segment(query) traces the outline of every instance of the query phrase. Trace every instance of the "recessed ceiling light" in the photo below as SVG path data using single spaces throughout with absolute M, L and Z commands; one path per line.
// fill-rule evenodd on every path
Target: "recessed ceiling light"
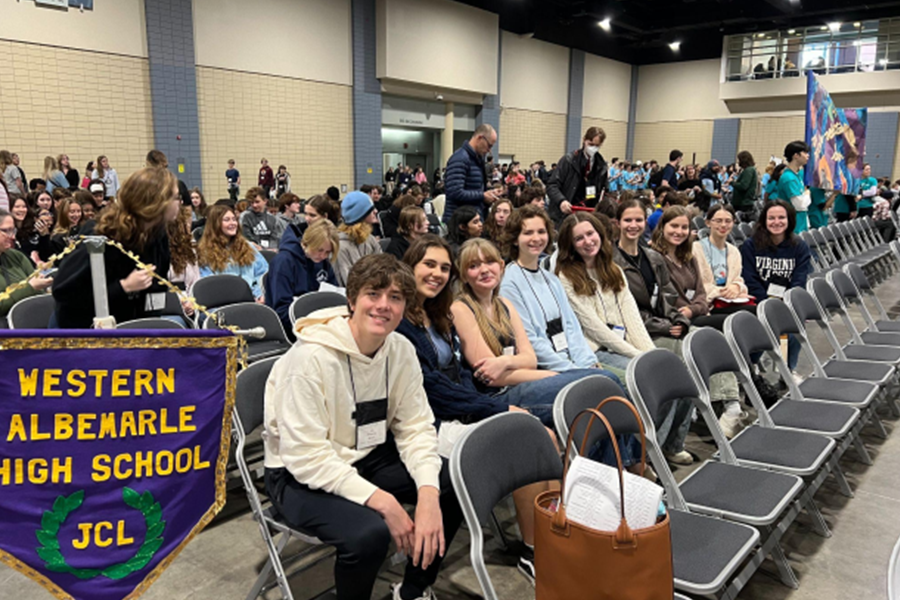
M 857 28 L 861 27 L 861 23 L 859 22 L 855 22 L 854 21 L 853 26 Z
M 606 18 L 598 22 L 599 27 L 605 31 L 610 31 L 611 29 L 611 20 L 610 18 Z
M 828 29 L 828 27 L 826 26 L 821 26 L 820 29 L 822 31 L 827 31 Z
M 835 33 L 839 32 L 839 31 L 841 27 L 841 23 L 839 22 L 830 22 L 832 23 L 828 23 L 827 27 L 831 32 Z
M 680 41 L 677 41 L 673 42 L 668 44 L 668 45 L 673 52 L 677 52 L 679 51 L 681 42 Z
M 793 35 L 796 31 L 797 30 L 791 29 L 787 31 L 788 34 Z

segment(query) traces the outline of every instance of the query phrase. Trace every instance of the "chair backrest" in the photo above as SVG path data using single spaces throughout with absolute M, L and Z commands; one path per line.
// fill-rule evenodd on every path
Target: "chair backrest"
M 888 594 L 888 600 L 900 600 L 900 539 L 898 539 L 893 549 L 889 562 L 887 578 Z
M 604 375 L 592 375 L 575 381 L 567 385 L 558 393 L 554 403 L 554 423 L 561 445 L 565 444 L 568 437 L 571 424 L 582 410 L 589 408 L 596 408 L 603 399 L 613 396 L 622 396 L 623 392 L 620 386 Z M 607 418 L 617 434 L 639 434 L 639 429 L 632 413 L 619 402 L 610 402 L 600 410 Z M 587 449 L 608 438 L 608 431 L 599 422 L 590 428 L 590 436 L 585 445 Z M 573 439 L 576 446 L 581 444 L 589 419 L 583 418 L 577 424 Z
M 290 344 L 277 313 L 270 307 L 252 302 L 248 302 L 219 307 L 215 314 L 204 321 L 203 329 L 219 329 L 218 323 L 229 326 L 235 326 L 241 329 L 250 329 L 256 327 L 261 327 L 265 329 L 265 337 L 261 339 L 249 339 L 248 343 L 276 340 Z
M 184 326 L 170 319 L 158 318 L 142 318 L 123 322 L 116 325 L 116 329 L 122 329 L 131 330 L 138 329 L 159 330 L 172 329 L 170 330 L 178 329 L 185 330 Z
M 813 321 L 819 322 L 825 320 L 825 317 L 820 310 L 813 296 L 803 288 L 792 288 L 785 294 L 785 301 L 788 305 L 802 322 Z
M 55 309 L 55 302 L 53 296 L 49 294 L 41 294 L 18 301 L 10 310 L 7 317 L 10 329 L 48 329 L 50 319 Z
M 694 229 L 699 230 L 705 227 L 705 220 L 703 216 L 699 215 L 692 218 L 691 223 Z
M 277 255 L 277 253 L 275 250 L 263 249 L 259 251 L 266 261 L 270 266 L 272 262 Z
M 254 297 L 251 288 L 244 279 L 239 276 L 227 274 L 218 274 L 201 278 L 193 284 L 190 294 L 196 299 L 197 303 L 208 308 L 218 308 L 223 306 L 245 302 L 254 302 Z
M 843 269 L 860 290 L 869 291 L 873 290 L 871 284 L 862 267 L 856 263 L 849 263 L 844 265 Z
M 242 434 L 246 436 L 264 423 L 264 397 L 266 383 L 272 368 L 279 357 L 275 357 L 258 361 L 239 371 L 236 378 L 235 399 L 234 409 L 240 423 Z
M 391 242 L 391 238 L 381 238 L 379 242 L 382 252 L 386 252 Z
M 844 298 L 855 302 L 859 297 L 859 293 L 851 278 L 847 274 L 842 271 L 836 269 L 829 272 L 826 276 L 827 281 L 832 285 L 837 293 Z
M 630 361 L 627 371 L 627 380 L 629 392 L 637 405 L 643 405 L 647 414 L 642 414 L 649 430 L 648 420 L 652 423 L 654 431 L 664 420 L 673 401 L 684 398 L 696 398 L 699 392 L 680 358 L 671 351 L 663 349 L 655 349 L 644 352 Z M 662 372 L 665 377 L 659 377 Z
M 724 329 L 727 337 L 732 339 L 746 362 L 751 363 L 751 355 L 762 352 L 772 351 L 774 347 L 771 339 L 760 321 L 752 313 L 745 311 L 738 311 L 729 316 L 725 322 Z
M 759 306 L 757 311 L 760 318 L 776 338 L 788 334 L 800 334 L 800 327 L 794 315 L 786 304 L 780 300 L 773 297 L 762 302 Z
M 298 320 L 308 315 L 317 310 L 347 305 L 347 298 L 340 293 L 329 291 L 314 291 L 300 296 L 293 301 L 289 309 L 291 322 L 293 325 Z
M 693 330 L 685 339 L 683 347 L 683 354 L 688 365 L 694 367 L 702 382 L 708 387 L 711 376 L 720 373 L 734 373 L 740 371 L 740 365 L 732 352 L 724 335 L 711 327 L 704 327 Z
M 539 420 L 522 413 L 503 413 L 482 421 L 467 431 L 457 442 L 453 449 L 450 464 L 453 486 L 464 508 L 468 504 L 478 523 L 485 523 L 497 503 L 515 490 L 533 483 L 561 478 L 563 466 L 552 440 Z
M 741 223 L 738 227 L 744 235 L 745 238 L 748 238 L 752 236 L 753 228 L 753 224 L 749 223 Z
M 815 278 L 808 281 L 807 286 L 821 307 L 825 310 L 841 310 L 843 307 L 841 301 L 833 287 L 829 283 L 826 278 Z
M 709 229 L 705 227 L 698 229 L 698 238 L 700 239 L 704 239 L 708 237 L 709 237 Z

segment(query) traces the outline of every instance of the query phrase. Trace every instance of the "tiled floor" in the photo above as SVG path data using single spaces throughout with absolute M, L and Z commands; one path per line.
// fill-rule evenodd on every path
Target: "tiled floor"
M 834 535 L 827 540 L 810 531 L 806 515 L 801 515 L 784 536 L 783 545 L 801 583 L 797 591 L 785 587 L 772 575 L 776 567 L 767 560 L 738 597 L 744 600 L 764 600 L 881 599 L 886 597 L 886 573 L 890 553 L 900 534 L 900 435 L 891 432 L 885 441 L 869 434 L 864 437 L 875 462 L 870 468 L 856 461 L 851 448 L 841 463 L 856 496 L 850 500 L 839 494 L 829 478 L 815 497 Z M 231 494 L 224 514 L 192 543 L 143 597 L 147 600 L 223 600 L 245 597 L 267 555 L 257 528 L 247 512 L 243 494 L 239 491 Z M 480 592 L 468 559 L 468 533 L 463 529 L 451 547 L 435 591 L 442 600 L 474 598 Z M 535 593 L 515 569 L 515 557 L 503 553 L 488 539 L 488 566 L 500 599 L 530 600 Z M 315 597 L 331 586 L 331 557 L 290 580 L 297 600 Z M 0 566 L 0 600 L 16 600 L 50 597 L 38 585 L 6 567 Z M 900 296 L 900 281 L 884 284 L 877 293 L 887 305 L 894 306 Z M 687 444 L 690 450 L 705 459 L 712 454 L 712 445 L 692 432 Z M 386 572 L 373 597 L 389 598 L 389 582 L 399 580 L 399 566 Z M 507 510 L 501 509 L 508 527 L 514 522 Z M 895 428 L 894 418 L 885 419 L 889 433 Z M 813 337 L 815 347 L 824 349 L 824 340 Z M 681 468 L 675 474 L 682 479 L 690 470 Z M 279 598 L 277 589 L 268 593 L 267 598 Z

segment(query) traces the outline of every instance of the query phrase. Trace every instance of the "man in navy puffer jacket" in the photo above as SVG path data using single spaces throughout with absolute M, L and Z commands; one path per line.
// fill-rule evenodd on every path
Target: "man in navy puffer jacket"
M 497 142 L 497 132 L 489 125 L 483 124 L 477 127 L 472 137 L 450 157 L 447 163 L 445 178 L 445 192 L 446 200 L 442 221 L 448 224 L 456 208 L 465 205 L 474 206 L 484 217 L 484 208 L 498 198 L 498 194 L 492 191 L 485 192 L 485 157 Z
M 291 224 L 285 231 L 281 240 L 279 251 L 271 263 L 265 282 L 265 304 L 277 312 L 289 336 L 293 339 L 290 317 L 290 307 L 295 297 L 318 290 L 322 281 L 337 286 L 335 274 L 328 258 L 337 254 L 339 244 L 337 231 L 333 224 L 326 219 L 322 219 L 303 231 L 297 224 Z

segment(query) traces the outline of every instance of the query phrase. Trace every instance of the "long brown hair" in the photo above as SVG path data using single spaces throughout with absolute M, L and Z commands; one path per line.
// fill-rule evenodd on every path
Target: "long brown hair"
M 442 291 L 434 298 L 426 299 L 422 308 L 415 302 L 409 302 L 406 307 L 406 318 L 416 326 L 423 327 L 426 314 L 436 332 L 449 341 L 451 336 L 452 324 L 451 306 L 453 301 L 453 287 L 458 275 L 451 248 L 445 240 L 433 234 L 426 234 L 415 240 L 405 254 L 402 261 L 414 271 L 416 266 L 424 257 L 429 248 L 441 248 L 446 252 L 450 263 L 450 275 L 447 283 Z
M 796 211 L 790 202 L 779 199 L 776 200 L 767 201 L 758 218 L 753 230 L 751 238 L 757 251 L 763 251 L 776 248 L 778 246 L 771 240 L 771 235 L 767 228 L 767 215 L 770 210 L 775 207 L 780 207 L 786 210 L 788 221 L 788 226 L 786 230 L 784 240 L 789 242 L 792 245 L 796 245 L 798 237 L 793 234 L 796 226 Z
M 95 169 L 97 172 L 99 179 L 103 179 L 105 173 L 104 168 L 102 165 L 102 160 L 107 157 L 104 155 L 99 155 L 95 164 Z
M 177 193 L 177 179 L 170 171 L 156 168 L 144 168 L 135 172 L 127 178 L 118 193 L 117 201 L 111 204 L 103 211 L 96 229 L 97 234 L 104 235 L 121 243 L 127 248 L 142 250 L 149 240 L 158 236 L 163 228 L 165 215 L 169 204 Z
M 57 214 L 56 225 L 51 234 L 55 234 L 70 235 L 72 228 L 82 224 L 82 219 L 76 224 L 72 224 L 69 217 L 69 210 L 73 204 L 81 206 L 74 198 L 63 198 L 59 203 L 56 209 Z
M 170 264 L 173 274 L 183 274 L 188 265 L 197 263 L 197 259 L 193 244 L 191 233 L 192 211 L 191 207 L 182 207 L 176 219 L 168 223 L 166 228 L 168 233 L 170 254 Z
M 200 205 L 196 209 L 197 213 L 202 217 L 206 217 L 209 208 L 201 191 L 199 187 L 196 187 L 190 190 L 191 195 L 195 193 L 199 195 L 200 201 Z M 191 209 L 194 210 L 193 204 L 193 200 L 191 200 Z
M 502 228 L 499 227 L 496 222 L 496 210 L 499 205 L 506 204 L 509 206 L 511 216 L 514 209 L 512 201 L 505 198 L 501 198 L 492 203 L 485 224 L 485 231 L 486 229 L 488 239 L 494 240 L 498 244 L 502 233 Z M 508 222 L 509 217 L 507 217 Z
M 508 219 L 502 235 L 501 246 L 504 255 L 511 261 L 517 260 L 519 255 L 518 239 L 523 227 L 524 221 L 533 218 L 539 218 L 543 219 L 548 236 L 548 244 L 544 251 L 550 254 L 553 250 L 555 235 L 553 223 L 543 208 L 534 205 L 528 204 L 513 211 Z
M 600 238 L 600 247 L 595 263 L 595 270 L 603 290 L 609 290 L 617 294 L 625 288 L 625 282 L 618 267 L 613 262 L 613 247 L 606 229 L 597 217 L 590 213 L 578 212 L 570 215 L 564 220 L 560 229 L 558 241 L 558 255 L 555 273 L 566 277 L 572 284 L 577 295 L 594 295 L 597 291 L 597 282 L 589 275 L 583 259 L 574 246 L 574 228 L 581 223 L 590 223 Z
M 503 259 L 497 247 L 490 241 L 480 238 L 472 238 L 463 243 L 459 252 L 459 256 L 457 261 L 461 284 L 458 299 L 469 307 L 473 312 L 482 337 L 496 357 L 503 353 L 503 347 L 496 332 L 512 337 L 516 336 L 507 310 L 499 296 L 499 282 L 492 292 L 491 304 L 493 317 L 489 317 L 480 303 L 465 276 L 467 269 L 474 263 L 483 259 L 488 262 L 496 262 L 501 266 L 500 277 L 502 279 L 504 267 Z
M 666 224 L 679 217 L 686 217 L 690 227 L 691 212 L 686 207 L 680 206 L 670 206 L 663 213 L 653 233 L 651 240 L 651 248 L 665 256 L 667 255 L 670 248 L 670 245 L 664 236 L 664 228 Z M 685 239 L 674 251 L 676 259 L 685 265 L 691 262 L 692 258 L 692 246 L 691 237 L 689 234 Z
M 209 211 L 204 231 L 198 246 L 198 263 L 202 266 L 206 266 L 215 272 L 224 271 L 231 262 L 239 266 L 247 266 L 253 263 L 255 259 L 255 255 L 251 246 L 243 236 L 239 225 L 234 239 L 230 239 L 222 232 L 222 222 L 227 213 L 237 216 L 233 209 L 225 205 L 214 205 Z

